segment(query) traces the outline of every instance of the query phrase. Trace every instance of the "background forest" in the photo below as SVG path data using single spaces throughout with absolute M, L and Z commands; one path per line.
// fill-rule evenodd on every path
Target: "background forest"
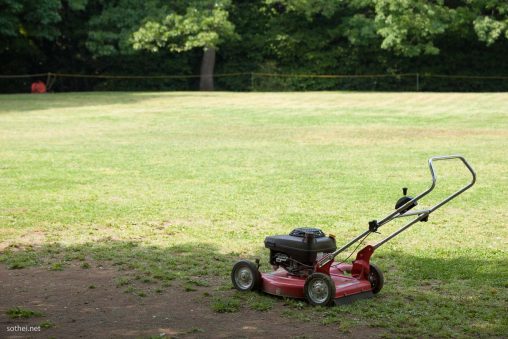
M 0 0 L 0 75 L 47 73 L 130 76 L 169 75 L 196 76 L 187 78 L 125 79 L 59 77 L 51 88 L 55 91 L 128 90 L 191 90 L 195 89 L 244 91 L 337 90 L 414 90 L 417 72 L 420 91 L 504 91 L 508 88 L 508 50 L 508 2 L 504 0 L 284 0 L 204 0 L 200 1 L 126 0 Z M 0 92 L 27 92 L 31 82 L 40 78 L 0 78 Z M 366 75 L 379 74 L 387 77 L 334 78 L 279 76 L 273 74 Z M 446 75 L 460 75 L 460 78 L 447 78 Z

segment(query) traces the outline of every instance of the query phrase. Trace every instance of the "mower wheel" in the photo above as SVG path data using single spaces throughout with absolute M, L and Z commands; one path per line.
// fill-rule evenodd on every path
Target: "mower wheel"
M 382 271 L 375 265 L 371 264 L 370 267 L 370 271 L 368 277 L 372 287 L 372 291 L 375 295 L 376 294 L 381 290 L 384 284 L 384 277 Z
M 335 285 L 333 281 L 330 276 L 322 273 L 312 273 L 306 280 L 304 287 L 304 295 L 309 304 L 316 306 L 328 306 L 332 304 L 335 297 L 335 291 L 336 293 Z
M 261 275 L 256 264 L 250 261 L 245 260 L 241 260 L 234 265 L 231 273 L 231 277 L 233 285 L 237 290 L 243 292 L 248 291 L 259 290 L 261 283 Z

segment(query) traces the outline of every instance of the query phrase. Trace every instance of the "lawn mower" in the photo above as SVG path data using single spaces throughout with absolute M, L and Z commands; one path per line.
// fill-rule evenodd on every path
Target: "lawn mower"
M 429 188 L 415 197 L 407 196 L 407 188 L 403 188 L 403 196 L 395 203 L 395 210 L 379 221 L 374 219 L 368 223 L 368 229 L 338 249 L 334 235 L 327 236 L 318 228 L 296 228 L 288 235 L 267 236 L 264 242 L 270 253 L 269 259 L 274 271 L 269 273 L 260 273 L 258 258 L 255 263 L 247 260 L 241 260 L 234 265 L 231 274 L 233 286 L 241 292 L 259 290 L 272 295 L 304 299 L 311 305 L 320 306 L 348 303 L 358 299 L 371 297 L 381 291 L 384 281 L 383 272 L 375 265 L 370 263 L 370 258 L 376 249 L 416 223 L 428 221 L 429 215 L 474 185 L 476 178 L 474 170 L 464 157 L 457 155 L 431 157 L 428 161 L 432 182 Z M 430 208 L 418 210 L 413 210 L 421 199 L 427 195 L 435 188 L 437 179 L 433 163 L 437 161 L 459 159 L 471 173 L 472 178 L 469 183 Z M 395 219 L 405 217 L 415 217 L 396 231 L 374 245 L 367 245 L 357 253 L 355 260 L 350 264 L 335 261 L 336 256 L 357 243 L 356 247 L 348 258 L 356 251 L 369 234 L 377 232 L 380 227 Z

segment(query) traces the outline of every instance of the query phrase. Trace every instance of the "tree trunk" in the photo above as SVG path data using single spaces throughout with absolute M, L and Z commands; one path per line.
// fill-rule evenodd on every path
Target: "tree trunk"
M 215 63 L 215 59 L 216 51 L 214 47 L 205 47 L 202 60 L 200 78 L 200 91 L 214 91 L 214 81 L 213 76 Z

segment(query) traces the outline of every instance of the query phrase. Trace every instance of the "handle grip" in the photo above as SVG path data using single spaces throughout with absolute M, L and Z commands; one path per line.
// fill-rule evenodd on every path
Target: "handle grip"
M 432 178 L 432 184 L 430 189 L 427 193 L 431 191 L 435 186 L 437 179 L 434 169 L 433 162 L 436 161 L 445 160 L 460 159 L 466 167 L 470 172 L 472 176 L 471 181 L 466 185 L 430 209 L 431 212 L 435 210 L 462 193 L 474 185 L 476 181 L 476 174 L 473 168 L 463 156 L 459 155 L 450 155 L 448 156 L 437 156 L 429 158 L 429 166 Z

